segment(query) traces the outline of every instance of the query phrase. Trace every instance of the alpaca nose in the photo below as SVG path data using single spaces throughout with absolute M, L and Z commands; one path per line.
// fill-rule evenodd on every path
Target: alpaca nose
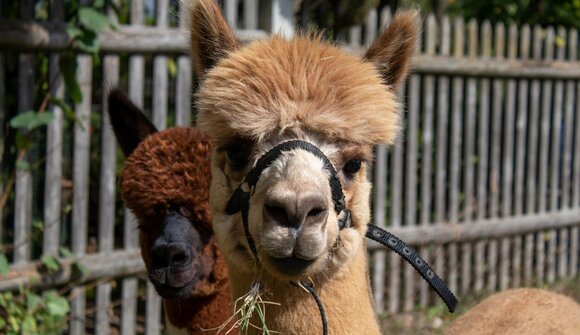
M 309 191 L 297 192 L 288 191 L 284 192 L 276 192 L 270 193 L 266 196 L 264 204 L 264 219 L 281 226 L 298 229 L 303 225 L 314 226 L 318 225 L 323 226 L 326 222 L 328 214 L 328 206 L 325 198 L 322 193 L 315 191 Z
M 152 249 L 152 258 L 153 262 L 152 264 L 153 268 L 179 267 L 183 267 L 188 266 L 191 260 L 191 249 L 186 246 L 185 243 L 169 243 L 156 246 Z

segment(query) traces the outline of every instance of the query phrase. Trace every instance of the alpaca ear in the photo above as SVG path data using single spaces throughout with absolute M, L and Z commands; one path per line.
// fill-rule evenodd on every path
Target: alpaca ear
M 414 51 L 416 38 L 419 29 L 418 16 L 418 11 L 406 11 L 396 15 L 386 30 L 382 32 L 366 52 L 363 58 L 375 64 L 386 83 L 396 89 L 399 84 L 406 78 Z
M 234 33 L 224 18 L 218 5 L 212 0 L 196 0 L 191 12 L 191 47 L 195 65 L 196 73 L 198 78 L 202 78 L 207 71 L 213 67 L 221 59 L 225 57 L 228 53 L 237 49 L 239 45 Z
M 156 128 L 147 118 L 141 110 L 137 107 L 119 90 L 114 90 L 109 94 L 108 101 L 108 111 L 112 127 L 118 142 L 122 149 L 126 157 L 130 155 L 140 143 L 148 136 L 157 132 Z

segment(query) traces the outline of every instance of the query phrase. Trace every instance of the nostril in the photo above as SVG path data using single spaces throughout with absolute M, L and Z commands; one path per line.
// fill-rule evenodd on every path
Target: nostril
M 167 256 L 169 261 L 169 265 L 172 266 L 181 266 L 186 264 L 189 260 L 190 259 L 188 251 L 184 248 L 180 246 L 175 246 L 168 250 Z
M 190 250 L 185 246 L 180 243 L 178 244 L 172 244 L 155 247 L 152 251 L 152 266 L 155 268 L 164 268 L 174 266 L 182 266 L 187 265 L 191 258 L 190 255 Z
M 325 212 L 327 210 L 324 208 L 313 208 L 307 213 L 307 217 L 314 217 L 319 216 Z
M 285 208 L 278 205 L 271 205 L 265 204 L 264 208 L 268 216 L 270 216 L 272 219 L 280 224 L 286 224 L 288 221 L 288 217 L 287 212 Z

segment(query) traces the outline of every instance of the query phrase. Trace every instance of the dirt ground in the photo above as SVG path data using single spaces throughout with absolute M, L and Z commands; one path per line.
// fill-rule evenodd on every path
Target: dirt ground
M 394 315 L 385 314 L 380 317 L 383 334 L 410 335 L 435 335 L 444 334 L 445 327 L 461 314 L 468 310 L 486 297 L 492 293 L 485 293 L 476 295 L 459 297 L 460 303 L 456 312 L 450 315 L 445 306 L 442 302 L 434 306 L 423 309 L 417 309 L 416 311 Z M 580 303 L 580 276 L 572 279 L 557 282 L 543 287 L 555 292 L 561 293 L 571 297 L 576 301 Z

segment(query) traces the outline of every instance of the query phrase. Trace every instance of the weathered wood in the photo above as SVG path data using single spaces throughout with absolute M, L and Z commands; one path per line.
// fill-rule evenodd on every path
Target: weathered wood
M 402 213 L 403 181 L 403 141 L 402 136 L 399 136 L 395 143 L 392 156 L 391 173 L 391 191 L 390 198 L 392 202 L 390 220 L 392 227 L 401 227 L 403 211 Z M 394 313 L 398 312 L 400 307 L 400 297 L 401 259 L 396 253 L 391 253 L 389 262 L 390 266 L 389 273 L 389 312 Z M 405 85 L 401 85 L 397 95 L 399 100 L 403 101 L 405 96 Z
M 420 225 L 428 225 L 431 221 L 431 210 L 432 172 L 433 138 L 433 133 L 435 94 L 435 79 L 432 75 L 428 75 L 423 78 L 423 107 L 421 131 L 422 149 L 420 171 L 420 201 L 421 205 L 419 221 Z M 435 17 L 430 14 L 427 20 L 426 39 L 425 44 L 427 54 L 434 54 L 437 34 L 437 25 Z M 429 302 L 430 287 L 427 285 L 420 285 L 420 290 L 419 303 L 421 307 L 426 307 Z M 423 248 L 419 251 L 422 258 L 430 263 L 429 248 Z
M 116 161 L 116 147 L 115 138 L 110 125 L 108 110 L 108 94 L 112 87 L 117 87 L 119 80 L 119 56 L 108 55 L 104 57 L 103 66 L 103 103 L 101 133 L 101 160 L 99 196 L 99 249 L 101 253 L 108 254 L 113 250 L 114 242 L 115 210 L 115 197 L 116 179 L 115 175 Z M 97 301 L 96 324 L 95 333 L 105 335 L 110 333 L 109 323 L 110 295 L 112 287 L 110 283 L 105 283 L 97 287 Z
M 244 0 L 244 29 L 252 30 L 256 30 L 258 27 L 258 0 Z
M 116 30 L 109 30 L 98 34 L 101 42 L 100 51 L 104 53 L 158 53 L 161 49 L 165 53 L 188 53 L 190 48 L 186 38 L 179 28 L 170 28 L 162 29 L 155 27 L 132 24 L 132 26 L 122 25 Z M 61 51 L 69 47 L 70 41 L 65 29 L 65 25 L 61 22 L 43 22 L 0 20 L 0 29 L 3 33 L 0 37 L 0 46 L 20 50 L 34 50 Z M 267 37 L 266 32 L 259 30 L 237 30 L 236 34 L 239 40 L 243 43 Z
M 529 107 L 528 102 L 529 98 L 528 93 L 529 82 L 525 79 L 519 81 L 519 102 L 516 128 L 517 132 L 515 172 L 515 190 L 514 195 L 515 203 L 515 207 L 514 211 L 515 215 L 521 215 L 524 211 L 525 196 L 524 195 L 524 175 L 529 168 L 525 162 L 526 146 L 525 140 L 527 131 L 530 132 L 529 142 L 534 143 L 536 138 L 531 136 L 532 132 L 528 130 L 528 123 L 531 128 L 535 121 L 531 115 L 532 121 L 527 116 Z M 522 238 L 519 236 L 514 236 L 513 243 L 512 278 L 512 287 L 518 287 L 521 279 L 521 258 Z M 520 59 L 528 59 L 530 50 L 530 26 L 524 25 L 521 30 L 520 39 Z M 526 189 L 526 193 L 531 190 Z M 531 154 L 528 148 L 527 152 Z
M 225 0 L 224 3 L 223 9 L 224 15 L 229 25 L 234 29 L 238 28 L 237 27 L 238 11 L 237 0 Z
M 406 162 L 405 167 L 406 178 L 405 185 L 405 205 L 404 219 L 405 225 L 410 227 L 416 225 L 416 221 L 417 207 L 407 205 L 416 203 L 417 197 L 416 191 L 417 189 L 417 173 L 418 145 L 417 141 L 418 137 L 419 121 L 420 91 L 420 77 L 417 75 L 410 75 L 409 94 L 416 98 L 408 100 L 409 109 L 407 114 L 405 140 L 406 140 L 405 153 Z M 405 280 L 404 303 L 403 310 L 408 311 L 412 310 L 415 304 L 415 270 L 409 264 L 404 265 L 405 272 L 404 276 Z
M 377 145 L 376 150 L 375 165 L 373 182 L 374 188 L 374 225 L 381 227 L 386 227 L 386 197 L 387 175 L 386 169 L 387 165 L 387 155 L 385 145 Z M 384 300 L 385 290 L 385 279 L 386 251 L 377 251 L 373 256 L 373 293 L 376 312 L 380 314 L 384 312 L 385 308 Z
M 61 211 L 62 211 L 61 204 L 61 188 L 63 156 L 62 152 L 63 136 L 63 112 L 61 108 L 55 104 L 48 106 L 54 117 L 53 121 L 47 125 L 45 178 L 44 182 L 44 218 L 43 241 L 43 254 L 48 255 L 58 255 L 60 243 Z M 57 99 L 64 99 L 64 85 L 59 65 L 60 55 L 51 53 L 49 63 L 49 78 L 54 82 L 51 88 L 51 95 Z M 64 19 L 64 8 L 62 0 L 56 0 L 51 3 L 51 18 L 54 20 L 60 20 Z
M 27 169 L 16 169 L 16 177 L 14 201 L 14 263 L 23 263 L 29 261 L 31 257 L 31 247 L 30 240 L 32 221 L 32 190 L 33 177 L 31 171 Z M 35 108 L 34 103 L 34 55 L 30 53 L 23 53 L 18 56 L 18 113 L 24 113 Z M 34 2 L 30 0 L 23 0 L 20 4 L 20 17 L 23 19 L 32 19 L 34 14 Z M 31 164 L 30 152 L 23 159 L 24 162 Z
M 477 146 L 477 175 L 476 190 L 477 194 L 474 206 L 477 206 L 475 217 L 481 219 L 486 218 L 487 207 L 487 203 L 488 152 L 489 138 L 488 134 L 489 128 L 489 114 L 490 84 L 489 79 L 485 78 L 480 80 L 478 131 Z M 483 290 L 485 263 L 485 243 L 480 241 L 475 244 L 475 267 L 474 290 L 479 291 Z M 492 41 L 491 28 L 489 21 L 484 21 L 482 27 L 482 57 L 488 60 L 491 56 L 491 45 Z
M 459 215 L 460 169 L 463 114 L 463 79 L 460 77 L 454 77 L 452 81 L 452 89 L 451 130 L 450 157 L 450 187 L 449 210 L 449 221 L 453 223 L 459 222 Z M 449 257 L 449 286 L 452 291 L 457 291 L 458 283 L 458 265 L 457 244 L 451 244 L 448 249 Z M 456 18 L 454 22 L 454 59 L 458 59 L 463 56 L 464 50 L 464 24 L 462 18 Z
M 431 244 L 442 244 L 456 242 L 470 242 L 487 239 L 518 235 L 537 232 L 552 229 L 558 229 L 566 227 L 580 226 L 580 209 L 563 210 L 555 213 L 550 212 L 534 214 L 527 214 L 523 216 L 514 216 L 507 218 L 491 218 L 476 222 L 477 224 L 469 225 L 453 223 L 448 223 L 433 225 L 410 227 L 391 227 L 387 230 L 411 245 L 420 246 Z M 369 249 L 372 250 L 383 248 L 377 243 L 369 244 Z
M 437 128 L 436 141 L 437 145 L 436 166 L 437 168 L 435 184 L 435 218 L 436 222 L 444 222 L 447 218 L 446 209 L 447 187 L 447 153 L 449 124 L 448 120 L 449 112 L 449 78 L 445 76 L 438 77 L 438 109 L 436 114 L 437 122 Z M 441 22 L 440 53 L 445 56 L 449 55 L 450 51 L 451 28 L 448 16 L 444 17 Z M 444 273 L 445 260 L 443 247 L 439 247 L 436 251 L 435 268 L 436 272 L 440 274 Z
M 501 172 L 500 168 L 501 164 L 503 105 L 504 89 L 504 82 L 500 79 L 493 79 L 492 83 L 493 89 L 493 97 L 491 133 L 491 148 L 490 167 L 488 183 L 490 204 L 489 211 L 489 216 L 496 219 L 499 215 L 499 200 L 501 191 L 500 178 Z M 490 291 L 496 291 L 498 274 L 501 268 L 498 268 L 498 240 L 491 240 L 488 246 L 488 261 L 489 266 L 487 288 Z M 495 58 L 500 60 L 505 57 L 505 26 L 501 23 L 497 23 L 495 27 Z M 504 264 L 509 260 L 503 260 Z M 503 243 L 503 239 L 499 241 Z
M 167 128 L 167 112 L 168 90 L 168 79 L 167 56 L 163 55 L 155 55 L 153 62 L 153 94 L 152 117 L 152 123 L 160 130 Z M 168 0 L 157 0 L 157 11 L 156 24 L 159 29 L 167 28 L 167 14 Z
M 160 334 L 161 308 L 161 299 L 155 290 L 153 284 L 149 281 L 147 281 L 147 295 L 146 306 L 145 329 L 145 335 L 155 335 Z
M 366 49 L 367 48 L 371 46 L 371 45 L 374 41 L 376 37 L 377 31 L 377 25 L 378 15 L 376 9 L 371 9 L 368 13 L 365 22 L 365 41 L 364 45 Z
M 570 207 L 575 208 L 580 207 L 580 134 L 576 133 L 574 146 L 575 150 L 571 168 L 572 169 L 571 198 L 571 203 Z M 580 227 L 572 227 L 570 234 L 570 253 L 569 276 L 577 276 L 579 267 L 578 258 L 580 252 L 579 242 L 580 240 Z M 569 34 L 569 59 L 572 61 L 577 60 L 578 54 L 577 48 L 578 46 L 577 42 L 578 36 L 576 29 L 572 29 Z M 571 102 L 568 106 L 573 110 L 574 102 L 574 88 L 575 82 L 571 81 L 568 84 Z M 576 83 L 576 92 L 575 96 L 576 100 L 576 106 L 580 105 L 580 84 Z M 574 128 L 576 132 L 580 127 L 580 118 L 576 114 Z
M 84 255 L 86 251 L 87 241 L 88 213 L 90 145 L 90 119 L 92 99 L 92 57 L 84 54 L 77 57 L 77 79 L 82 93 L 83 99 L 80 103 L 75 106 L 75 115 L 76 119 L 74 131 L 73 178 L 73 199 L 72 222 L 72 251 L 74 255 L 78 257 Z M 71 302 L 71 319 L 69 328 L 70 334 L 80 334 L 84 333 L 85 321 L 85 291 L 81 288 L 74 288 L 71 293 L 75 298 Z
M 503 177 L 502 184 L 502 216 L 507 219 L 512 213 L 512 195 L 511 191 L 513 186 L 513 147 L 514 139 L 511 135 L 515 133 L 515 116 L 516 94 L 516 81 L 512 79 L 508 80 L 504 136 L 504 142 L 503 169 L 502 173 Z M 505 290 L 508 286 L 509 279 L 510 249 L 510 241 L 506 238 L 501 238 L 500 265 L 500 274 L 499 285 L 501 290 Z M 518 32 L 516 25 L 509 25 L 508 55 L 508 59 L 516 59 Z
M 139 250 L 121 250 L 114 251 L 109 254 L 96 253 L 81 256 L 77 258 L 57 258 L 60 265 L 59 271 L 49 274 L 42 270 L 42 265 L 40 261 L 11 266 L 8 275 L 4 276 L 0 276 L 0 291 L 16 290 L 21 286 L 41 289 L 53 287 L 71 282 L 81 284 L 102 278 L 111 277 L 120 277 L 139 274 L 143 272 L 145 268 Z M 85 266 L 87 270 L 85 274 L 79 277 L 78 273 L 75 269 L 75 263 L 81 264 Z M 111 263 L 111 259 L 116 260 Z

